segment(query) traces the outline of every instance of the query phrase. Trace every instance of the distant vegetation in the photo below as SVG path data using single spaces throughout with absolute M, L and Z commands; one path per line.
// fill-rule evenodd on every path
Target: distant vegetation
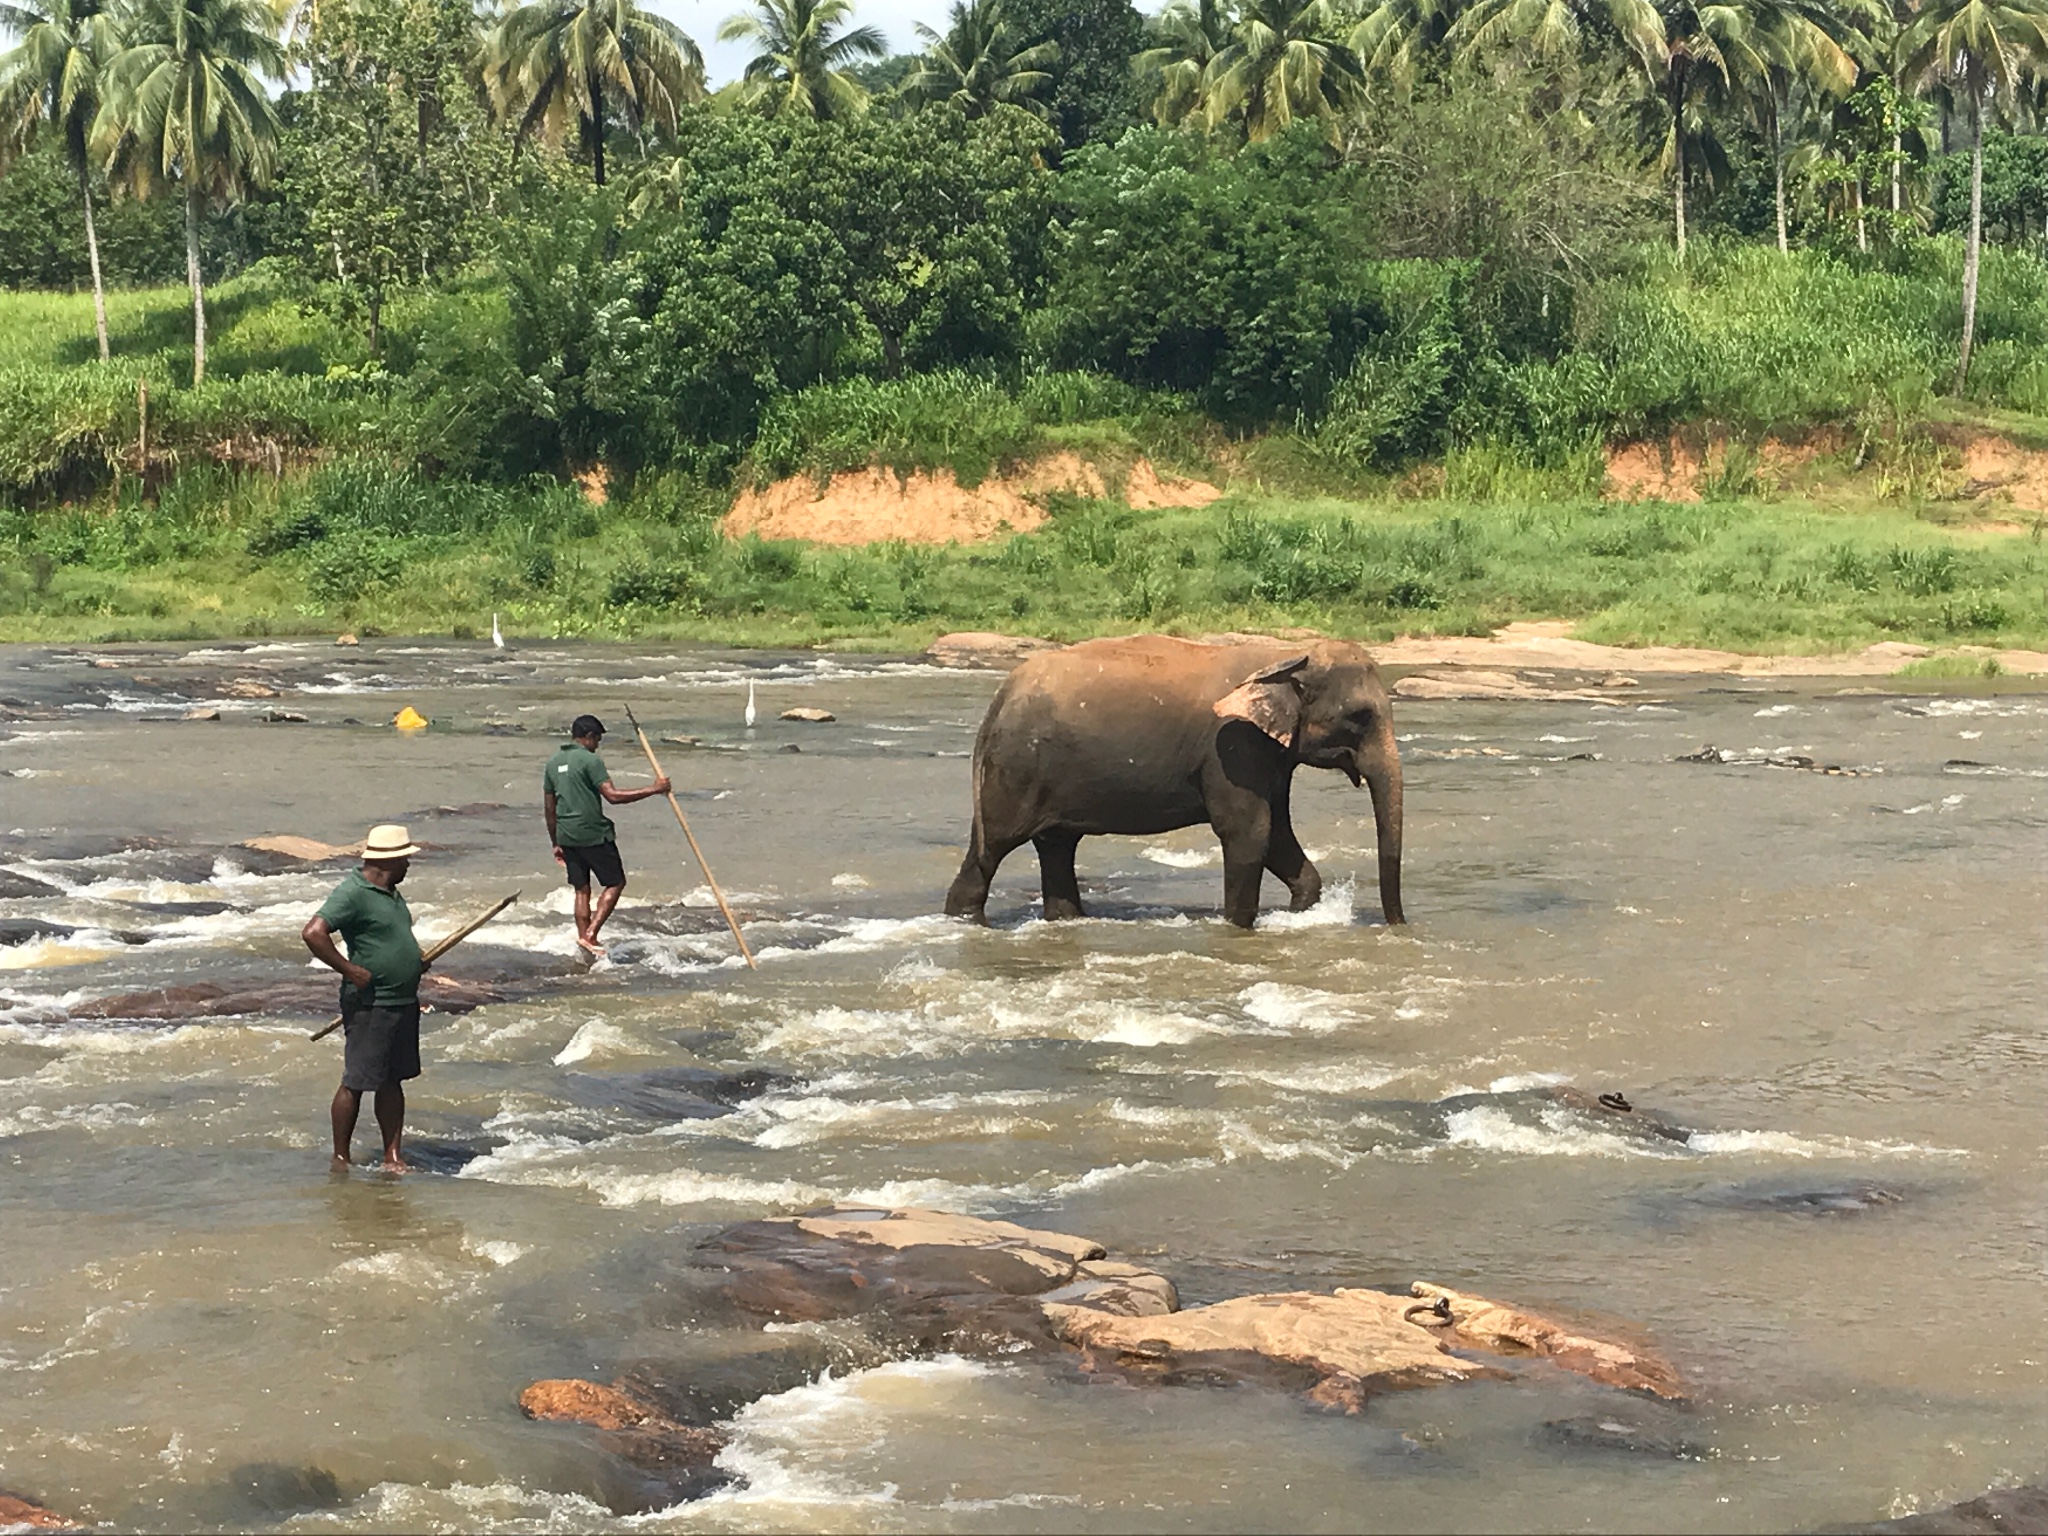
M 1746 0 L 1734 5 L 1286 0 L 1177 4 L 1149 23 L 1124 0 L 964 0 L 894 58 L 842 0 L 761 0 L 722 29 L 755 51 L 743 80 L 711 92 L 693 40 L 630 1 L 550 0 L 485 16 L 467 0 L 336 0 L 278 11 L 252 0 L 20 0 L 0 10 L 0 412 L 0 633 L 473 624 L 494 606 L 551 629 L 895 637 L 956 620 L 1070 633 L 1117 625 L 1306 621 L 1361 633 L 1577 616 L 1605 634 L 1787 647 L 1879 638 L 2022 640 L 2048 628 L 2033 539 L 1959 540 L 1913 515 L 1945 490 L 1937 421 L 2048 431 L 2048 158 L 2013 104 L 2033 101 L 2048 11 L 1931 0 L 1899 23 L 1888 8 Z M 1061 502 L 1049 530 L 988 551 L 812 551 L 721 539 L 714 518 L 741 484 L 875 463 L 978 479 L 1047 450 L 1074 448 L 1116 472 L 1140 455 L 1236 489 L 1200 514 Z M 1600 507 L 1605 444 L 1678 432 L 1716 448 L 1711 508 Z M 1764 499 L 1755 456 L 1767 438 L 1816 435 L 1857 489 L 1828 513 Z

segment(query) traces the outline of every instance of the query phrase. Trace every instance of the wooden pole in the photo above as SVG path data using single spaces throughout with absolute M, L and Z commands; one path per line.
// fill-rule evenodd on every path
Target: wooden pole
M 137 382 L 138 400 L 138 443 L 137 447 L 138 473 L 146 478 L 148 470 L 148 391 L 146 377 L 139 377 Z
M 506 897 L 481 916 L 435 944 L 423 953 L 423 962 L 431 963 L 450 951 L 459 943 L 493 919 L 519 898 L 520 892 L 516 891 L 511 895 Z M 309 1039 L 316 1041 L 325 1037 L 343 1024 L 345 1018 L 338 1016 L 323 1027 L 310 1035 Z
M 703 856 L 680 805 L 671 788 L 666 797 L 743 956 L 751 969 L 759 969 L 736 920 Z M 627 716 L 634 729 L 656 779 L 665 778 L 645 731 L 639 725 L 629 706 L 626 710 Z

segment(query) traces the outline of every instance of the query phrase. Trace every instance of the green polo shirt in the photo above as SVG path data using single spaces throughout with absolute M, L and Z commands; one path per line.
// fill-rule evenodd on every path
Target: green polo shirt
M 414 934 L 408 905 L 400 892 L 376 887 L 358 870 L 351 872 L 326 900 L 318 915 L 343 939 L 350 960 L 372 972 L 375 1006 L 398 1007 L 416 1003 L 423 956 Z
M 543 769 L 544 792 L 555 797 L 555 845 L 562 848 L 595 846 L 615 840 L 615 824 L 604 814 L 600 786 L 610 781 L 609 772 L 598 753 L 573 742 L 558 749 Z

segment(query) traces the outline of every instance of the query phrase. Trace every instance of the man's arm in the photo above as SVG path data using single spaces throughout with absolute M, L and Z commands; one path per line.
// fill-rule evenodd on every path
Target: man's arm
M 371 972 L 366 968 L 352 962 L 343 956 L 335 942 L 332 931 L 325 918 L 316 914 L 302 927 L 302 939 L 309 951 L 321 962 L 341 975 L 359 989 L 368 988 L 373 980 Z
M 635 790 L 618 790 L 608 778 L 599 785 L 599 794 L 608 804 L 623 805 L 667 794 L 672 786 L 671 780 L 664 776 L 648 787 Z
M 544 819 L 554 859 L 559 863 L 566 863 L 558 840 L 556 809 L 556 797 L 550 789 L 544 789 L 543 802 Z

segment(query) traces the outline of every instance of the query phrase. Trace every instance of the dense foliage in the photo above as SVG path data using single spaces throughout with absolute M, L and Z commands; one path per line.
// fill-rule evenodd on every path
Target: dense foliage
M 98 559 L 61 506 L 86 497 L 117 507 L 132 551 L 185 549 L 142 505 L 220 495 L 270 511 L 221 515 L 242 558 L 284 563 L 319 603 L 346 601 L 347 569 L 378 587 L 410 540 L 486 540 L 520 576 L 501 602 L 577 592 L 615 609 L 793 601 L 811 566 L 761 545 L 721 553 L 692 518 L 744 480 L 863 464 L 950 468 L 967 483 L 1016 458 L 1069 445 L 1122 464 L 1140 454 L 1279 487 L 1379 490 L 1426 463 L 1463 496 L 1589 496 L 1603 441 L 1688 427 L 1737 438 L 1844 428 L 1858 467 L 1893 454 L 1913 481 L 1914 427 L 1943 397 L 2020 412 L 2048 411 L 2048 151 L 2019 110 L 2036 97 L 2048 0 L 1934 0 L 1904 20 L 1841 0 L 1751 0 L 1699 10 L 1676 1 L 1181 0 L 1148 21 L 1126 0 L 961 0 L 921 32 L 923 53 L 891 58 L 845 0 L 757 0 L 720 30 L 755 50 L 741 81 L 711 91 L 694 41 L 631 0 L 543 0 L 485 15 L 468 0 L 339 0 L 276 10 L 252 0 L 12 0 L 0 9 L 0 284 L 12 289 L 0 352 L 0 538 L 62 570 Z M 1452 613 L 1458 578 L 1319 523 L 1255 535 L 1233 522 L 1186 546 L 1244 572 L 1195 604 L 1348 602 Z M 597 581 L 561 534 L 587 522 L 576 479 L 669 531 Z M 1116 612 L 1194 583 L 1123 546 L 1107 561 Z M 63 295 L 98 275 L 110 290 L 103 324 Z M 1077 550 L 1110 526 L 1075 515 Z

